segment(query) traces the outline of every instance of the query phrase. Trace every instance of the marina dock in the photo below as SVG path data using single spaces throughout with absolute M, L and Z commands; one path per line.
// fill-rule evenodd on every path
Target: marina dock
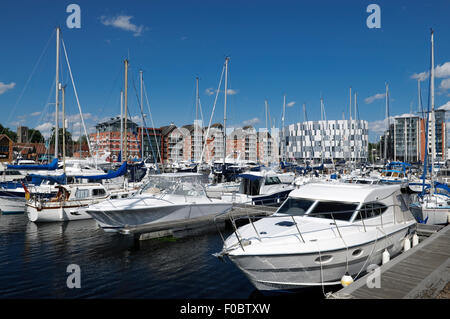
M 215 229 L 221 224 L 223 224 L 232 217 L 234 219 L 238 218 L 255 217 L 259 216 L 264 217 L 272 214 L 279 208 L 277 207 L 248 205 L 246 204 L 233 204 L 232 208 L 226 213 L 218 216 L 214 215 L 210 215 L 198 218 L 192 218 L 184 220 L 162 222 L 149 225 L 133 227 L 126 227 L 120 230 L 119 234 L 134 236 L 135 240 L 144 240 L 169 236 L 179 235 L 188 231 L 201 232 L 210 229 Z
M 348 286 L 329 296 L 329 298 L 342 299 L 419 299 L 435 298 L 440 293 L 450 280 L 450 224 L 445 227 L 439 226 L 433 226 L 418 224 L 417 234 L 421 237 L 428 236 L 416 246 L 394 258 L 384 265 L 380 267 L 380 283 L 379 288 L 375 287 L 369 288 L 366 283 L 371 280 L 371 273 L 367 274 Z

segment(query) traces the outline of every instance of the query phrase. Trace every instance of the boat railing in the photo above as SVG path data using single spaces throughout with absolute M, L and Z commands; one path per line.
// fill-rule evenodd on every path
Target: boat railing
M 307 216 L 311 217 L 315 214 L 308 215 L 278 214 L 267 215 L 267 213 L 261 210 L 262 207 L 255 206 L 255 208 L 246 208 L 247 215 L 239 214 L 237 217 L 228 211 L 215 216 L 214 223 L 222 215 L 228 213 L 230 222 L 233 228 L 233 231 L 237 239 L 239 244 L 244 251 L 244 245 L 243 243 L 244 239 L 240 234 L 236 222 L 244 219 L 248 220 L 254 231 L 258 240 L 263 241 L 254 222 L 256 220 L 263 218 L 280 218 L 284 219 L 288 218 L 292 219 L 292 225 L 294 225 L 298 234 L 298 238 L 301 243 L 306 243 L 304 236 L 305 231 L 301 231 L 299 223 L 297 223 L 295 217 Z M 393 225 L 397 224 L 396 215 L 395 211 L 392 212 L 393 218 L 393 222 L 383 220 L 384 211 L 377 216 L 366 217 L 368 216 L 367 212 L 375 210 L 373 207 L 361 208 L 356 210 L 361 219 L 354 221 L 348 225 L 340 224 L 336 221 L 346 221 L 342 219 L 336 218 L 336 215 L 354 213 L 355 210 L 338 211 L 330 212 L 321 212 L 316 215 L 330 215 L 332 221 L 329 225 L 334 226 L 338 233 L 339 237 L 343 240 L 343 235 L 340 229 L 347 227 L 362 227 L 365 233 L 369 229 L 367 228 L 379 227 L 383 228 L 388 225 Z M 380 221 L 380 224 L 367 223 L 367 220 L 374 220 L 379 217 Z M 401 205 L 395 204 L 383 206 L 387 208 L 395 208 L 396 207 L 401 208 Z M 403 216 L 403 222 L 407 223 L 405 212 L 401 209 Z M 220 235 L 225 244 L 225 240 L 219 228 L 217 227 Z M 354 223 L 360 221 L 362 225 Z M 258 211 L 261 214 L 257 214 Z M 327 225 L 326 229 L 329 229 Z

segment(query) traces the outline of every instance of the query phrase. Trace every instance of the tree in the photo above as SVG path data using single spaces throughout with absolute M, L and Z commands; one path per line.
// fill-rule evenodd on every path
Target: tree
M 87 140 L 86 135 L 82 135 L 78 140 L 77 143 L 80 144 L 87 144 Z
M 10 130 L 9 128 L 5 127 L 3 127 L 0 123 L 0 134 L 4 134 L 8 136 L 13 142 L 17 142 L 17 133 Z
M 65 130 L 65 140 L 66 150 L 68 151 L 71 149 L 72 141 L 72 134 L 67 130 Z M 62 154 L 62 150 L 63 136 L 63 129 L 59 127 L 58 141 L 58 145 L 59 153 Z M 50 145 L 53 145 L 54 148 L 55 140 L 55 127 L 53 127 L 51 132 L 50 141 Z M 66 156 L 71 156 L 71 152 L 66 152 Z
M 31 129 L 28 130 L 29 142 L 32 143 L 44 143 L 45 141 L 45 139 L 39 130 Z

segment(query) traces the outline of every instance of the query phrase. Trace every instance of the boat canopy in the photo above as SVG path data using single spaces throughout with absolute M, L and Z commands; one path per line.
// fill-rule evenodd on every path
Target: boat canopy
M 40 185 L 44 179 L 58 184 L 63 185 L 67 183 L 67 177 L 65 173 L 61 174 L 63 175 L 55 176 L 47 175 L 29 174 L 29 175 L 31 178 L 31 183 L 35 185 Z
M 27 165 L 7 165 L 7 169 L 30 170 L 56 170 L 58 166 L 58 159 L 56 158 L 49 164 Z
M 80 178 L 84 179 L 93 180 L 110 179 L 122 176 L 123 175 L 127 172 L 127 162 L 125 162 L 115 171 L 111 171 L 106 174 L 89 176 L 85 176 L 81 175 L 77 176 L 72 176 L 75 178 Z

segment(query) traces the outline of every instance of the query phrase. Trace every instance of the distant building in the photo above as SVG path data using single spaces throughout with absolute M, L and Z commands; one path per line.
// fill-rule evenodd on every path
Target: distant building
M 13 142 L 8 136 L 4 134 L 0 134 L 0 162 L 12 162 L 13 158 Z
M 28 131 L 29 131 L 28 127 L 24 126 L 18 126 L 17 129 L 17 143 L 28 143 L 29 141 Z
M 391 135 L 393 138 L 393 155 L 391 159 L 398 161 L 413 162 L 419 161 L 424 162 L 425 154 L 426 149 L 431 155 L 433 142 L 432 137 L 431 119 L 429 117 L 428 128 L 428 137 L 426 133 L 427 127 L 427 123 L 426 119 L 414 114 L 406 114 L 394 117 L 393 129 Z M 435 139 L 434 139 L 436 155 L 434 159 L 444 161 L 447 159 L 446 146 L 447 142 L 446 133 L 445 110 L 435 110 Z
M 226 156 L 233 159 L 245 161 L 258 162 L 258 155 L 257 144 L 258 138 L 257 133 L 255 128 L 251 126 L 245 126 L 241 128 L 235 128 L 227 137 L 227 143 Z
M 414 162 L 421 160 L 422 149 L 425 144 L 423 140 L 424 133 L 423 126 L 423 121 L 418 115 L 406 114 L 404 115 L 394 117 L 393 143 L 394 149 L 394 155 L 393 159 L 397 161 Z
M 330 120 L 328 121 L 309 121 L 289 125 L 285 130 L 286 155 L 287 159 L 303 160 L 340 159 L 348 159 L 364 160 L 368 158 L 368 122 L 363 120 Z
M 120 147 L 121 143 L 120 139 L 121 133 L 121 121 L 120 117 L 116 117 L 104 122 L 98 123 L 95 127 L 96 129 L 96 133 L 91 133 L 89 136 L 91 143 L 91 149 L 94 154 L 103 154 L 106 152 L 110 152 L 110 160 L 115 161 L 119 160 Z M 123 143 L 127 142 L 127 159 L 137 159 L 141 157 L 140 150 L 140 145 L 138 133 L 138 125 L 132 121 L 128 119 L 126 123 L 127 127 L 127 135 L 124 132 Z M 124 153 L 125 151 L 125 144 L 123 144 Z M 125 120 L 124 122 L 124 128 L 125 126 Z
M 138 127 L 139 144 L 142 151 L 142 142 L 143 140 L 144 159 L 149 159 L 152 163 L 156 162 L 161 163 L 162 141 L 162 128 L 146 128 Z
M 17 156 L 18 157 L 22 157 L 20 158 L 25 159 L 37 161 L 43 161 L 48 160 L 47 157 L 48 150 L 45 145 L 44 143 L 13 143 L 13 151 Z
M 211 162 L 223 160 L 224 142 L 223 125 L 219 123 L 214 123 L 216 124 L 212 124 L 208 134 L 208 128 L 204 128 L 204 139 L 206 139 L 206 143 L 203 157 L 205 162 Z

